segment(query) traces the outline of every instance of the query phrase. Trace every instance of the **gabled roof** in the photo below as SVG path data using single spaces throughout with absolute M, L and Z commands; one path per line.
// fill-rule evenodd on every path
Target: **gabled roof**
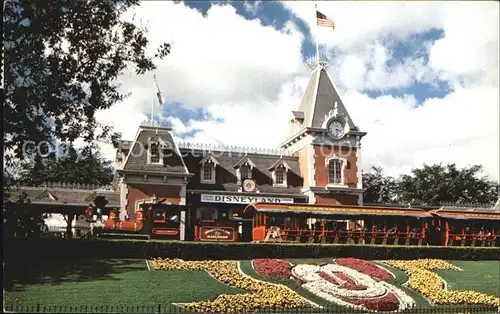
M 219 163 L 216 158 L 215 158 L 211 152 L 210 152 L 198 163 L 203 164 L 207 162 L 210 162 L 214 164 L 215 165 L 219 165 Z
M 98 196 L 104 196 L 109 202 L 107 206 L 120 206 L 120 193 L 117 191 L 103 191 L 92 189 L 77 189 L 69 188 L 47 187 L 40 187 L 21 186 L 13 188 L 12 194 L 8 199 L 14 202 L 17 200 L 20 193 L 25 193 L 25 194 L 32 204 L 40 204 L 63 205 L 70 204 L 75 205 L 86 206 L 90 203 Z
M 285 168 L 286 170 L 290 170 L 291 168 L 281 156 L 280 159 L 279 159 L 268 168 L 269 171 L 273 171 L 277 168 L 281 166 Z
M 129 152 L 128 153 L 123 166 L 123 171 L 153 171 L 159 174 L 178 173 L 189 174 L 183 160 L 171 134 L 169 128 L 142 126 L 140 126 L 138 132 Z M 164 164 L 148 164 L 148 151 L 149 145 L 153 142 L 158 142 L 173 152 L 172 154 L 167 154 L 164 160 Z
M 59 198 L 55 196 L 46 189 L 40 194 L 36 196 L 33 200 L 35 201 L 39 201 L 56 202 L 58 199 Z
M 233 167 L 235 169 L 237 169 L 246 164 L 247 164 L 252 168 L 256 168 L 256 166 L 254 162 L 252 162 L 250 158 L 246 155 L 238 161 Z
M 303 113 L 304 120 L 302 124 L 303 127 L 318 128 L 322 128 L 325 117 L 334 108 L 337 102 L 338 113 L 345 116 L 349 125 L 350 130 L 358 130 L 348 113 L 338 93 L 337 89 L 324 68 L 319 67 L 311 73 L 307 87 L 303 95 L 298 111 Z

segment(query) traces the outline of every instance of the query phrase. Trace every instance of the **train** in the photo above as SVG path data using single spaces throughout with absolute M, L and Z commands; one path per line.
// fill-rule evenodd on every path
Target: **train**
M 496 209 L 451 207 L 447 206 L 435 208 L 376 206 L 328 205 L 296 204 L 254 203 L 246 206 L 241 215 L 206 221 L 197 221 L 186 238 L 181 235 L 186 232 L 180 223 L 180 212 L 186 208 L 180 205 L 168 205 L 161 202 L 146 204 L 139 209 L 135 221 L 120 220 L 116 212 L 111 212 L 99 236 L 105 238 L 134 238 L 223 242 L 259 242 L 360 244 L 383 245 L 417 245 L 500 247 L 500 211 Z

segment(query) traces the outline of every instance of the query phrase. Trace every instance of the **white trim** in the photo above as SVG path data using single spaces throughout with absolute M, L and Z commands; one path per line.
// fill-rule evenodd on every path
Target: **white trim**
M 201 163 L 200 172 L 200 183 L 205 184 L 215 184 L 216 182 L 216 167 L 217 165 L 210 160 L 204 161 L 206 162 Z M 212 175 L 212 179 L 210 180 L 205 180 L 204 177 L 205 170 L 204 168 L 206 163 L 208 163 L 212 165 L 212 171 L 211 169 Z
M 184 186 L 181 186 L 180 195 L 180 200 L 179 205 L 186 205 L 186 185 L 182 185 Z
M 363 193 L 359 193 L 358 196 L 358 205 L 361 206 L 363 205 Z
M 321 70 L 322 68 L 320 67 L 316 69 L 316 83 L 314 86 L 314 91 L 311 110 L 310 113 L 311 113 L 309 119 L 308 124 L 307 122 L 306 126 L 312 126 L 313 119 L 315 110 L 315 106 L 316 104 L 318 91 L 320 78 Z
M 340 157 L 336 155 L 334 155 L 325 159 L 328 176 L 328 181 L 327 186 L 330 187 L 347 187 L 346 183 L 345 182 L 345 172 L 347 165 L 347 159 L 343 157 Z M 337 160 L 341 162 L 342 163 L 341 168 L 341 182 L 339 183 L 330 183 L 330 173 L 329 164 L 331 160 Z
M 309 181 L 309 186 L 316 186 L 315 173 L 315 152 L 314 145 L 310 144 L 309 145 L 307 148 L 309 152 L 308 157 L 309 157 L 308 165 L 309 175 L 308 173 Z
M 241 171 L 239 170 L 243 167 L 248 167 L 248 177 L 244 179 L 252 179 L 253 166 L 249 163 L 246 162 L 244 163 L 236 169 L 237 179 L 237 184 L 240 185 L 242 184 Z
M 286 188 L 288 186 L 287 181 L 288 172 L 288 168 L 283 166 L 278 166 L 272 173 L 273 187 L 284 187 Z M 283 183 L 276 183 L 276 170 L 278 170 L 279 169 L 283 169 Z
M 141 127 L 139 127 L 134 140 L 131 145 L 128 153 L 124 161 L 123 160 L 123 165 L 122 169 L 124 169 L 133 150 L 137 142 L 139 136 L 142 131 Z
M 186 230 L 185 226 L 186 218 L 186 211 L 182 210 L 180 212 L 180 218 L 179 233 L 179 238 L 181 241 L 185 240 L 185 236 Z
M 355 126 L 354 122 L 350 116 L 345 104 L 344 103 L 340 94 L 340 92 L 339 90 L 330 76 L 326 70 L 325 71 L 325 72 L 332 85 L 338 96 L 340 101 L 344 108 L 347 118 L 347 124 L 349 124 L 349 122 L 352 122 L 353 126 Z
M 362 179 L 361 157 L 361 138 L 358 136 L 356 136 L 356 160 L 357 180 L 357 187 L 358 189 L 362 189 L 363 188 Z
M 159 199 L 161 199 L 158 197 L 151 197 L 147 198 L 141 199 L 135 201 L 135 213 L 137 212 L 140 207 L 140 204 L 143 203 L 149 204 L 153 203 L 154 200 Z M 168 201 L 166 201 L 162 204 L 168 205 L 172 205 L 174 204 Z

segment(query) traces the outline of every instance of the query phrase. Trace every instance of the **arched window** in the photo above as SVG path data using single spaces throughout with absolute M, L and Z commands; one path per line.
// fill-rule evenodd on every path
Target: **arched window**
M 343 184 L 344 178 L 343 172 L 345 163 L 345 160 L 342 159 L 337 157 L 333 157 L 328 160 L 328 182 L 330 185 L 334 185 Z

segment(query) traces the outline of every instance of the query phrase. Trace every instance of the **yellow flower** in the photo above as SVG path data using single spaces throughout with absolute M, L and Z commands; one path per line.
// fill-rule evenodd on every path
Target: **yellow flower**
M 407 272 L 409 277 L 409 286 L 413 289 L 419 292 L 428 298 L 432 302 L 436 304 L 459 304 L 463 303 L 476 304 L 482 304 L 496 306 L 500 306 L 500 298 L 474 291 L 451 291 L 445 290 L 443 281 L 440 276 L 430 270 L 444 269 L 451 270 L 461 270 L 452 264 L 442 260 L 434 259 L 422 259 L 410 261 L 390 260 L 385 262 L 394 267 L 398 268 Z

